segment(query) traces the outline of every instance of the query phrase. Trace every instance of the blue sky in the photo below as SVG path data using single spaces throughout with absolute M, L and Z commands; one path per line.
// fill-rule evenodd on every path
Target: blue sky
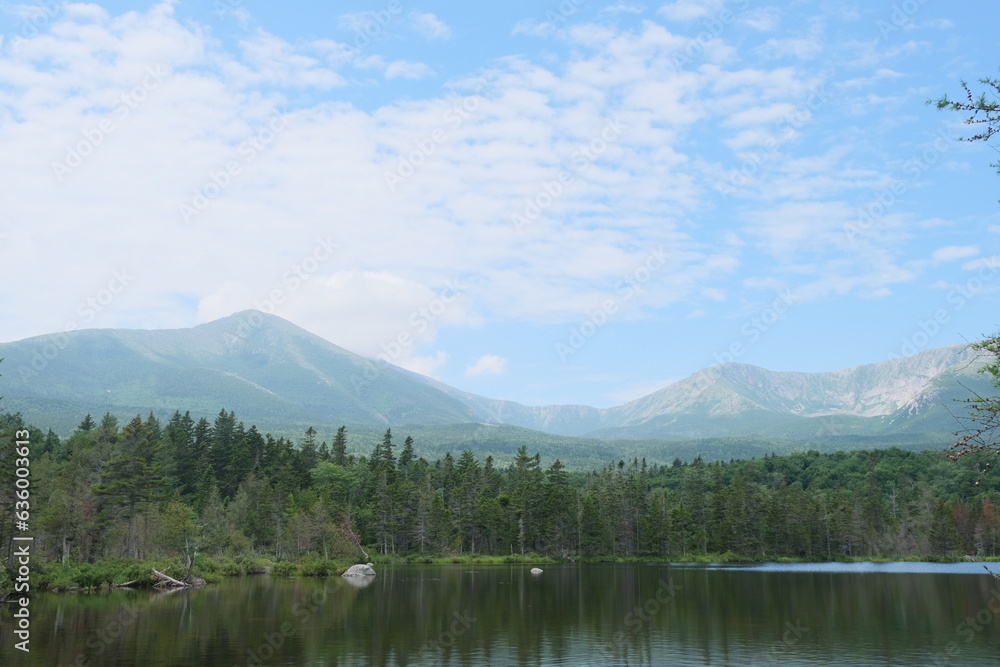
M 485 3 L 407 2 L 274 3 L 221 0 L 200 2 L 3 5 L 0 21 L 0 143 L 4 213 L 0 221 L 4 341 L 81 327 L 191 327 L 253 306 L 268 310 L 355 352 L 388 361 L 475 393 L 533 404 L 581 403 L 604 407 L 631 400 L 718 362 L 737 361 L 776 370 L 829 371 L 979 338 L 1000 328 L 1000 179 L 988 165 L 998 157 L 987 145 L 954 141 L 968 132 L 959 114 L 939 112 L 923 103 L 943 93 L 960 96 L 959 81 L 997 75 L 994 3 L 862 2 L 825 3 L 694 0 L 649 4 L 582 1 Z

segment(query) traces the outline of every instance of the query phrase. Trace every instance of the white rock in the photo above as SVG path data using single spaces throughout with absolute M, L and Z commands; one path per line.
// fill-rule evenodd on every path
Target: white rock
M 341 575 L 344 577 L 373 576 L 377 573 L 374 570 L 370 565 L 364 564 L 357 564 L 352 566 Z
M 542 573 L 543 571 L 542 569 L 535 567 L 537 568 L 533 568 L 530 570 L 531 574 L 537 575 Z

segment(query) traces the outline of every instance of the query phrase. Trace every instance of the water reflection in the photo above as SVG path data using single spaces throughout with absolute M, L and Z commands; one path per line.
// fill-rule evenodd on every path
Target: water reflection
M 684 566 L 659 564 L 547 565 L 543 575 L 533 576 L 522 566 L 382 566 L 375 577 L 312 579 L 242 578 L 198 590 L 163 593 L 120 590 L 93 594 L 38 595 L 32 602 L 32 653 L 17 657 L 17 664 L 42 665 L 492 665 L 720 665 L 781 664 L 928 665 L 953 650 L 949 664 L 993 665 L 1000 650 L 1000 627 L 992 607 L 1000 611 L 1000 584 L 976 563 L 953 564 L 903 563 L 899 564 L 810 564 L 751 566 Z M 12 645 L 10 605 L 0 611 L 0 660 L 7 665 Z

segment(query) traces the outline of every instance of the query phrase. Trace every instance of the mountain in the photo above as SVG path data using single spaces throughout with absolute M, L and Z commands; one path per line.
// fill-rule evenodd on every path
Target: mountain
M 246 421 L 263 424 L 324 424 L 332 422 L 377 425 L 476 422 L 475 416 L 464 404 L 394 368 L 355 355 L 280 318 L 255 311 L 246 311 L 190 329 L 164 330 L 90 330 L 36 337 L 0 345 L 4 375 L 0 380 L 5 403 L 12 403 L 40 422 L 61 421 L 62 414 L 52 415 L 53 410 L 74 412 L 74 426 L 86 412 L 160 412 L 186 408 L 194 413 L 214 415 L 221 409 L 233 410 Z
M 708 368 L 646 396 L 605 410 L 581 405 L 530 407 L 469 394 L 422 376 L 415 377 L 464 403 L 484 422 L 508 424 L 564 435 L 619 439 L 695 439 L 757 435 L 808 440 L 832 440 L 848 438 L 920 438 L 931 443 L 957 429 L 950 409 L 956 400 L 968 396 L 968 387 L 985 393 L 991 390 L 989 379 L 979 373 L 975 351 L 965 344 L 927 350 L 908 357 L 826 373 L 774 372 L 746 364 L 730 363 Z
M 955 427 L 953 399 L 968 396 L 968 388 L 995 392 L 984 375 L 975 373 L 980 364 L 966 344 L 927 350 L 911 356 L 825 373 L 774 372 L 749 365 L 732 363 L 708 368 L 641 398 L 606 410 L 582 405 L 527 406 L 468 393 L 397 367 L 360 357 L 280 318 L 255 311 L 245 311 L 198 327 L 170 330 L 90 330 L 42 336 L 1 344 L 0 409 L 21 411 L 30 421 L 68 435 L 85 413 L 125 416 L 151 412 L 168 417 L 176 408 L 211 418 L 222 409 L 235 411 L 240 419 L 277 434 L 300 434 L 309 426 L 328 429 L 345 423 L 371 439 L 387 427 L 405 427 L 459 448 L 466 445 L 501 447 L 503 442 L 533 442 L 579 455 L 586 450 L 601 461 L 618 452 L 637 455 L 681 441 L 757 442 L 762 449 L 782 442 L 860 444 L 946 444 Z
M 989 379 L 976 372 L 981 365 L 968 345 L 957 345 L 923 351 L 907 357 L 825 373 L 773 372 L 750 365 L 732 363 L 708 368 L 652 394 L 611 409 L 610 428 L 599 429 L 594 435 L 610 433 L 632 437 L 705 437 L 744 435 L 748 433 L 795 438 L 828 438 L 846 435 L 885 435 L 904 432 L 917 421 L 934 437 L 956 429 L 948 408 L 955 398 L 967 397 L 966 385 L 988 392 Z

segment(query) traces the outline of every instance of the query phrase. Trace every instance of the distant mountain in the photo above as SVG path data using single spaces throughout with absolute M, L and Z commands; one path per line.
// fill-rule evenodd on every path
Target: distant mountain
M 425 377 L 351 353 L 280 318 L 255 311 L 245 311 L 198 327 L 173 330 L 91 330 L 35 337 L 1 345 L 0 409 L 22 411 L 30 421 L 68 434 L 86 413 L 170 415 L 176 408 L 211 417 L 221 409 L 234 410 L 240 419 L 276 433 L 300 433 L 311 425 L 317 428 L 348 424 L 370 435 L 388 426 L 411 428 L 456 446 L 500 446 L 501 441 L 536 441 L 603 460 L 617 452 L 643 455 L 654 443 L 641 446 L 625 441 L 682 441 L 757 442 L 762 449 L 783 442 L 817 443 L 946 444 L 955 427 L 953 398 L 965 398 L 968 388 L 994 392 L 973 354 L 965 344 L 929 350 L 908 357 L 826 373 L 773 372 L 743 363 L 710 367 L 642 398 L 605 410 L 582 405 L 529 406 L 470 394 Z
M 953 416 L 954 400 L 968 396 L 968 388 L 990 392 L 990 380 L 976 372 L 981 364 L 967 344 L 927 350 L 908 357 L 831 372 L 818 373 L 774 372 L 750 365 L 731 363 L 705 369 L 655 392 L 622 405 L 606 409 L 575 405 L 531 407 L 469 394 L 422 376 L 415 377 L 466 404 L 481 421 L 514 425 L 552 433 L 608 439 L 696 439 L 758 435 L 803 440 L 831 440 L 842 438 L 906 436 L 936 441 L 957 429 Z
M 977 371 L 981 364 L 967 344 L 926 350 L 914 355 L 837 371 L 819 373 L 773 372 L 750 365 L 731 363 L 705 369 L 683 380 L 635 401 L 610 409 L 609 428 L 600 429 L 591 435 L 615 434 L 619 437 L 711 437 L 755 434 L 794 438 L 828 438 L 846 435 L 885 435 L 915 430 L 909 427 L 919 422 L 930 437 L 955 431 L 955 422 L 949 410 L 955 402 L 951 399 L 967 397 L 966 385 L 988 392 L 989 381 Z
M 50 411 L 74 410 L 76 422 L 85 412 L 156 412 L 188 409 L 195 413 L 214 415 L 221 409 L 234 410 L 244 421 L 262 424 L 344 423 L 377 425 L 455 423 L 477 421 L 467 406 L 396 368 L 357 356 L 280 318 L 255 311 L 246 311 L 190 329 L 164 330 L 82 330 L 71 335 L 55 334 L 0 345 L 1 370 L 0 389 L 5 403 L 23 404 L 25 414 L 42 423 L 61 420 Z

